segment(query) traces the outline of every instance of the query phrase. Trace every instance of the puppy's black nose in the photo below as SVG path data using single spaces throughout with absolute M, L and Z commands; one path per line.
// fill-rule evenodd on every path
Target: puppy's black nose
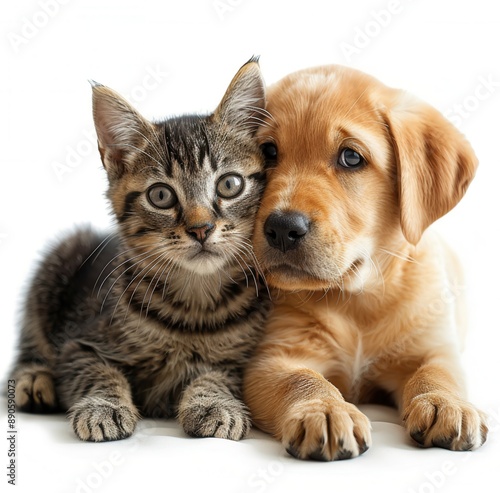
M 268 244 L 272 247 L 281 250 L 284 254 L 289 250 L 297 248 L 299 242 L 308 232 L 310 223 L 308 218 L 304 215 L 298 212 L 291 211 L 289 212 L 275 212 L 269 215 L 264 225 L 264 231 Z

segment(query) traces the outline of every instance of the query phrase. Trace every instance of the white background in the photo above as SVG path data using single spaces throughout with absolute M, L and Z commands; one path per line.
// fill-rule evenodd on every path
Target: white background
M 233 74 L 252 54 L 261 55 L 261 67 L 268 84 L 295 70 L 320 64 L 341 63 L 366 71 L 389 85 L 408 90 L 442 110 L 467 136 L 480 159 L 480 168 L 462 203 L 435 226 L 457 250 L 465 266 L 470 304 L 470 332 L 464 358 L 472 401 L 490 412 L 492 433 L 486 446 L 472 454 L 455 454 L 441 450 L 416 450 L 407 443 L 394 416 L 369 407 L 367 411 L 374 423 L 374 447 L 360 459 L 332 464 L 303 463 L 287 458 L 280 445 L 258 433 L 242 443 L 187 439 L 174 423 L 146 423 L 137 438 L 120 443 L 91 445 L 76 442 L 63 418 L 19 416 L 19 491 L 132 491 L 139 488 L 172 489 L 172 483 L 184 481 L 188 491 L 197 487 L 209 491 L 284 491 L 325 487 L 337 491 L 396 491 L 400 492 L 467 491 L 486 478 L 498 485 L 500 408 L 498 343 L 499 263 L 500 162 L 498 157 L 500 101 L 500 15 L 491 0 L 459 1 L 448 0 L 308 1 L 220 0 L 167 1 L 27 0 L 4 3 L 0 17 L 0 155 L 0 299 L 1 307 L 0 376 L 5 377 L 13 355 L 19 309 L 26 280 L 47 240 L 73 225 L 88 222 L 105 229 L 110 223 L 104 194 L 106 183 L 95 143 L 91 114 L 89 78 L 96 80 L 124 94 L 148 117 L 155 118 L 187 112 L 214 110 Z M 6 471 L 7 455 L 0 446 L 0 471 Z M 6 428 L 5 403 L 1 401 L 0 430 Z M 1 473 L 2 492 L 8 478 Z

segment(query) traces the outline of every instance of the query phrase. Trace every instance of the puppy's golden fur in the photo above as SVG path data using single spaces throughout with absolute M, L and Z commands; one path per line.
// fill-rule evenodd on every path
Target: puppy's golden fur
M 279 438 L 294 457 L 324 460 L 343 459 L 360 455 L 371 445 L 369 420 L 354 406 L 385 394 L 399 407 L 406 431 L 419 445 L 461 450 L 476 449 L 485 441 L 487 432 L 484 415 L 467 402 L 459 360 L 463 282 L 455 256 L 433 234 L 425 231 L 428 226 L 455 206 L 462 197 L 474 175 L 478 161 L 464 137 L 434 109 L 399 90 L 389 88 L 367 75 L 341 66 L 326 66 L 293 73 L 268 89 L 268 123 L 259 130 L 258 138 L 269 158 L 269 179 L 256 223 L 254 247 L 269 284 L 276 288 L 274 310 L 267 327 L 267 332 L 245 376 L 245 396 L 257 426 Z M 280 244 L 269 221 L 271 216 L 292 217 L 298 213 L 307 231 L 296 232 L 292 223 Z M 350 168 L 342 167 L 343 150 L 352 149 L 362 158 L 361 165 Z

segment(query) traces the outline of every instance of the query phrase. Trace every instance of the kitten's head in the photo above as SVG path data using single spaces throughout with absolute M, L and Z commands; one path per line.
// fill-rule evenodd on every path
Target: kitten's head
M 208 116 L 190 115 L 150 123 L 119 95 L 105 86 L 93 84 L 93 112 L 100 154 L 109 179 L 108 195 L 118 222 L 125 248 L 130 249 L 130 255 L 151 264 L 152 273 L 161 267 L 167 270 L 174 265 L 202 274 L 209 274 L 232 265 L 244 265 L 250 254 L 250 238 L 265 179 L 262 154 L 253 137 L 265 105 L 265 91 L 257 59 L 251 59 L 236 74 L 216 110 Z

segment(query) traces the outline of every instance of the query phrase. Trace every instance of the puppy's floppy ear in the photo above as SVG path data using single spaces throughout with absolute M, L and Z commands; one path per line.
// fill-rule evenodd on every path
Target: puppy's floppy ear
M 230 126 L 244 134 L 249 135 L 253 135 L 262 121 L 265 113 L 265 85 L 263 80 L 258 62 L 258 57 L 252 57 L 247 63 L 242 66 L 233 78 L 214 114 L 214 118 L 221 123 Z
M 138 113 L 126 100 L 113 90 L 91 80 L 92 90 L 93 117 L 98 139 L 98 146 L 102 161 L 110 179 L 115 179 L 122 175 L 131 161 L 131 157 L 141 151 L 148 136 L 153 130 L 153 125 Z
M 410 243 L 417 244 L 423 232 L 429 225 L 452 209 L 461 199 L 474 176 L 477 166 L 477 159 L 470 145 L 463 135 L 434 108 L 398 90 L 387 109 L 387 120 L 397 163 L 400 215 L 401 226 L 404 235 Z

